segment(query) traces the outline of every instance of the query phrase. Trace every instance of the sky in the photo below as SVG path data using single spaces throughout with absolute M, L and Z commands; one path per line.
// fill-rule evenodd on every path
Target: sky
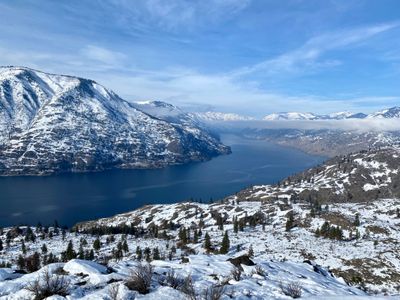
M 232 112 L 259 117 L 272 112 L 294 111 L 324 113 L 347 110 L 354 112 L 369 112 L 400 104 L 400 1 L 396 0 L 159 0 L 23 0 L 0 0 L 0 65 L 26 66 L 48 72 L 73 75 L 92 79 L 109 88 L 128 101 L 159 100 L 169 102 L 189 110 Z

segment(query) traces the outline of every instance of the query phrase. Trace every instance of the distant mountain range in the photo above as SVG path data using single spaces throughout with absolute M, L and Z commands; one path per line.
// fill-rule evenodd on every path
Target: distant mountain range
M 200 112 L 192 113 L 198 120 L 203 121 L 247 121 L 256 120 L 256 118 L 241 115 L 234 113 L 230 113 L 216 112 L 211 111 L 207 112 Z
M 180 111 L 172 106 L 165 106 L 163 110 L 168 111 L 168 115 L 162 115 L 159 110 L 152 115 L 151 106 L 135 105 L 122 99 L 116 94 L 94 81 L 76 77 L 50 74 L 23 67 L 0 67 L 0 175 L 32 175 L 62 172 L 74 172 L 100 170 L 111 168 L 150 168 L 209 159 L 214 156 L 230 152 L 230 148 L 221 144 L 219 140 L 197 125 L 190 115 L 183 113 L 172 118 L 171 111 Z
M 385 119 L 400 118 L 400 107 L 394 107 L 368 114 L 360 112 L 358 113 L 354 113 L 347 111 L 331 113 L 332 114 L 318 114 L 310 112 L 281 112 L 269 114 L 260 119 L 267 121 L 287 120 L 291 121 L 308 120 L 306 121 L 315 120 L 333 120 L 356 119 Z M 254 117 L 242 115 L 234 113 L 208 111 L 206 112 L 198 112 L 190 113 L 193 117 L 201 122 L 226 121 L 249 121 L 260 120 Z
M 276 120 L 332 120 L 355 119 L 383 119 L 396 118 L 400 118 L 400 107 L 394 107 L 369 114 L 361 113 L 352 113 L 347 111 L 334 113 L 325 115 L 321 115 L 313 113 L 290 112 L 274 113 L 264 116 L 263 120 L 271 121 Z

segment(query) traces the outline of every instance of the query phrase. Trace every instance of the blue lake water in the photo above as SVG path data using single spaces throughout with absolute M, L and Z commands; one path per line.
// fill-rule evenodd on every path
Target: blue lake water
M 45 177 L 6 177 L 0 178 L 0 226 L 7 226 L 21 224 L 28 224 L 35 225 L 39 221 L 43 224 L 51 224 L 56 220 L 62 225 L 70 226 L 80 221 L 109 216 L 134 209 L 150 203 L 170 203 L 182 201 L 191 198 L 205 201 L 222 198 L 254 184 L 263 184 L 274 183 L 287 176 L 318 164 L 324 160 L 324 158 L 306 154 L 297 150 L 271 144 L 264 141 L 246 140 L 233 136 L 223 136 L 221 140 L 232 148 L 232 154 L 218 157 L 206 162 L 195 163 L 152 170 L 115 170 L 98 173 L 68 174 Z

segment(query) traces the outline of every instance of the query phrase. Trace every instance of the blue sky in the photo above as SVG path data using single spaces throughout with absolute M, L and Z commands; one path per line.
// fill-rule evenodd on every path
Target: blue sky
M 345 110 L 366 112 L 400 104 L 400 1 L 394 0 L 272 0 L 164 0 L 122 0 L 98 1 L 94 0 L 44 1 L 0 0 L 0 64 L 27 66 L 50 72 L 70 74 L 93 79 L 110 88 L 127 100 L 162 100 L 193 109 L 227 111 L 258 116 L 275 111 L 312 111 L 322 113 Z

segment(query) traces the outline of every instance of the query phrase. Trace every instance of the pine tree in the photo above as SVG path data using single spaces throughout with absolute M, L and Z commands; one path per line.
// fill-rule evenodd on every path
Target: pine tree
M 80 259 L 84 259 L 85 257 L 84 248 L 83 250 L 83 245 L 81 242 L 79 247 L 78 258 Z
M 160 255 L 159 250 L 157 247 L 153 249 L 153 260 L 160 260 Z
M 238 222 L 237 217 L 235 217 L 233 222 L 234 224 L 234 232 L 237 233 L 238 233 L 239 227 L 239 226 Z
M 101 246 L 101 242 L 100 242 L 99 238 L 95 238 L 97 239 L 93 242 L 93 249 L 97 252 L 100 250 Z
M 22 240 L 21 249 L 22 253 L 25 254 L 26 254 L 27 251 L 26 248 L 24 240 Z
M 357 227 L 360 226 L 360 217 L 358 212 L 355 217 L 355 219 L 353 225 Z
M 68 244 L 67 248 L 65 252 L 65 257 L 66 261 L 68 261 L 72 259 L 76 258 L 76 254 L 73 248 L 73 244 L 71 239 Z
M 145 260 L 148 262 L 152 261 L 151 260 L 151 252 L 150 248 L 146 247 L 144 250 Z
M 94 252 L 92 248 L 89 253 L 89 260 L 94 260 Z
M 221 254 L 225 254 L 228 253 L 230 247 L 230 243 L 228 233 L 226 230 L 222 241 L 222 242 L 221 246 L 220 251 Z
M 193 242 L 197 244 L 198 242 L 199 234 L 198 236 L 198 232 L 195 228 L 193 235 Z
M 141 248 L 138 246 L 137 245 L 136 252 L 136 256 L 137 260 L 141 261 L 143 256 Z
M 223 226 L 224 228 L 223 220 L 222 216 L 218 214 L 217 217 L 217 222 L 216 222 L 218 226 L 219 230 L 223 230 L 224 229 Z
M 3 249 L 3 243 L 1 239 L 0 240 L 0 251 L 4 250 Z
M 210 237 L 206 231 L 205 237 L 204 246 L 204 247 L 206 251 L 211 251 L 211 242 Z
M 185 245 L 186 245 L 188 240 L 187 237 L 187 232 L 185 227 L 181 227 L 179 233 L 179 238 L 182 244 Z
M 42 253 L 45 254 L 47 253 L 47 248 L 46 244 L 43 244 L 41 248 Z
M 125 253 L 128 253 L 129 252 L 129 248 L 126 240 L 126 238 L 123 242 L 122 246 L 124 247 L 122 248 Z

